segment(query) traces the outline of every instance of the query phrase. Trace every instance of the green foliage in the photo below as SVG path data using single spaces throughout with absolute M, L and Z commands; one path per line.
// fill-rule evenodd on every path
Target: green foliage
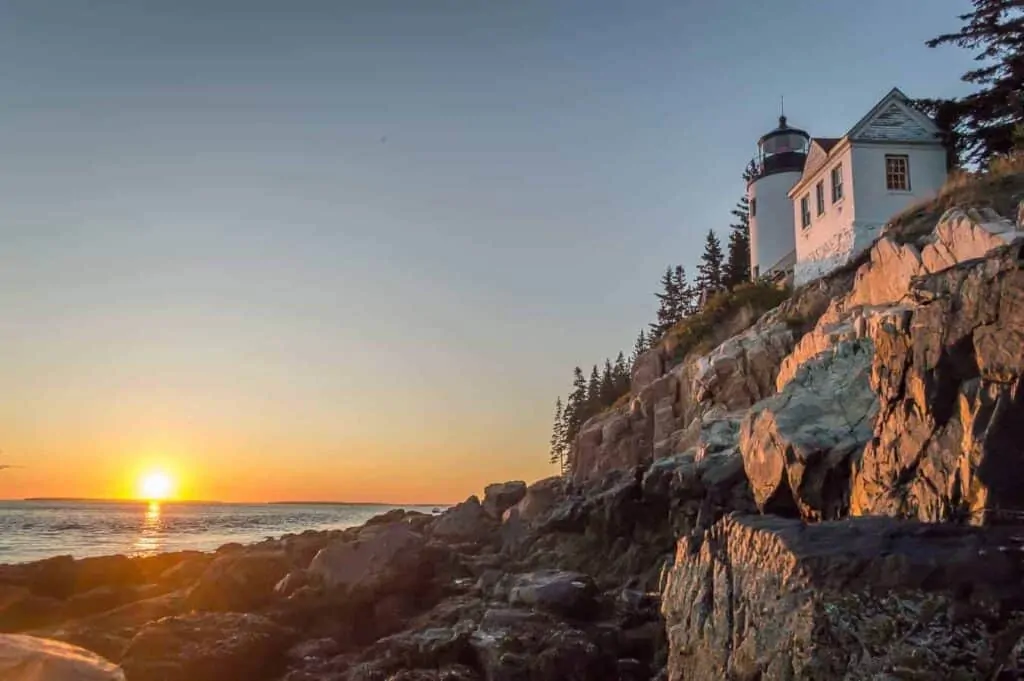
M 695 311 L 697 293 L 696 288 L 689 283 L 684 268 L 680 265 L 667 267 L 660 281 L 662 291 L 655 294 L 659 302 L 656 322 L 649 324 L 651 339 L 656 339 L 662 336 L 666 330 L 688 315 Z
M 662 291 L 654 294 L 660 303 L 656 315 L 656 321 L 649 325 L 652 338 L 658 338 L 679 319 L 678 303 L 679 294 L 671 265 L 665 271 L 660 282 Z
M 622 393 L 629 391 L 631 378 L 630 371 L 625 358 L 624 353 L 620 351 L 617 356 L 614 367 L 612 371 L 613 377 L 614 390 L 610 398 L 613 403 Z
M 634 345 L 630 360 L 630 366 L 634 365 L 638 357 L 649 348 L 649 342 L 644 330 L 641 329 Z
M 697 310 L 697 297 L 698 293 L 695 287 L 691 285 L 688 279 L 683 266 L 677 265 L 673 271 L 673 278 L 678 295 L 677 303 L 676 307 L 677 315 L 673 322 L 673 324 L 683 318 L 696 312 Z
M 944 119 L 941 126 L 947 130 L 955 149 L 961 156 L 960 160 L 983 165 L 994 156 L 1011 152 L 1015 142 L 1014 135 L 1018 126 L 1024 123 L 1024 9 L 1020 0 L 972 0 L 973 11 L 960 16 L 963 25 L 959 31 L 941 35 L 927 42 L 929 47 L 951 44 L 973 51 L 978 66 L 961 76 L 963 81 L 979 86 L 976 91 L 962 98 L 949 100 L 931 100 L 934 115 Z
M 757 176 L 759 169 L 758 164 L 755 160 L 751 160 L 745 168 L 742 175 L 744 182 L 748 184 Z
M 574 369 L 573 389 L 567 399 L 563 413 L 563 435 L 567 446 L 571 446 L 587 416 L 587 383 L 581 368 L 577 365 Z
M 588 415 L 595 413 L 597 408 L 601 403 L 601 382 L 600 375 L 598 371 L 597 365 L 593 365 L 589 380 L 587 386 L 587 395 L 586 402 Z
M 599 400 L 602 404 L 614 401 L 615 397 L 615 380 L 613 374 L 613 368 L 610 360 L 606 358 L 604 366 L 601 375 Z
M 566 441 L 565 424 L 562 401 L 560 397 L 556 400 L 555 414 L 550 442 L 550 463 L 559 465 L 559 471 L 564 471 L 566 467 L 566 456 L 568 449 L 568 442 Z
M 750 246 L 749 223 L 749 199 L 744 195 L 731 212 L 736 220 L 730 227 L 727 250 L 727 255 L 723 270 L 723 284 L 730 289 L 750 280 Z
M 670 346 L 674 347 L 672 360 L 674 365 L 680 363 L 691 353 L 708 351 L 714 339 L 716 328 L 743 307 L 751 307 L 757 315 L 779 305 L 790 296 L 790 290 L 780 289 L 770 284 L 758 283 L 746 283 L 738 286 L 731 291 L 717 293 L 709 298 L 701 312 L 680 322 L 666 333 L 665 342 Z
M 695 284 L 698 297 L 702 296 L 706 299 L 723 288 L 723 271 L 724 257 L 719 239 L 712 229 L 706 235 L 704 251 L 701 257 Z

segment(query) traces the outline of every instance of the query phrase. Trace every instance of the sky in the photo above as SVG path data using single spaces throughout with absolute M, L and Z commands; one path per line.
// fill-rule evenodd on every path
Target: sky
M 156 0 L 2 0 L 0 15 L 0 463 L 19 466 L 0 471 L 0 499 L 40 496 L 127 497 L 147 470 L 166 469 L 182 498 L 234 501 L 324 500 L 444 503 L 463 499 L 491 481 L 552 476 L 546 450 L 555 397 L 568 392 L 574 365 L 590 366 L 631 347 L 637 331 L 653 318 L 658 277 L 669 263 L 694 269 L 708 228 L 725 237 L 730 210 L 745 189 L 740 176 L 759 136 L 775 126 L 782 94 L 790 122 L 820 136 L 840 136 L 894 85 L 918 97 L 959 95 L 970 55 L 955 48 L 927 49 L 924 40 L 955 28 L 968 0 L 644 0 L 394 1 Z

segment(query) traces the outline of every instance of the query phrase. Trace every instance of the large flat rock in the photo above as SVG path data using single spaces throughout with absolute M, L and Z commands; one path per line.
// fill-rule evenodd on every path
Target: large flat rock
M 680 540 L 661 604 L 670 644 L 669 679 L 717 679 L 804 680 L 918 678 L 923 679 L 990 678 L 1012 646 L 1001 652 L 1002 634 L 1012 634 L 1016 622 L 1003 619 L 1005 611 L 1020 604 L 1024 571 L 1024 536 L 1007 527 L 1000 530 L 928 524 L 884 518 L 864 518 L 807 525 L 798 520 L 764 516 L 731 516 L 720 521 L 700 540 Z M 899 676 L 910 664 L 917 676 Z

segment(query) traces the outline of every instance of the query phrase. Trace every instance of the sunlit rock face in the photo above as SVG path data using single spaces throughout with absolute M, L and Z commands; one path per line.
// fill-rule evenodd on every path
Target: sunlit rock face
M 924 238 L 883 236 L 868 250 L 861 265 L 798 290 L 793 299 L 705 351 L 671 367 L 664 356 L 640 359 L 629 405 L 588 422 L 578 442 L 576 480 L 582 484 L 640 465 L 644 504 L 662 498 L 679 542 L 662 603 L 669 643 L 668 677 L 788 679 L 887 678 L 913 661 L 923 678 L 986 678 L 998 674 L 1002 664 L 1024 664 L 1010 639 L 1024 615 L 1014 615 L 1023 548 L 1013 531 L 988 533 L 963 526 L 1004 524 L 1024 518 L 1024 396 L 1024 270 L 1020 226 L 983 209 L 947 211 Z M 572 520 L 566 527 L 589 527 L 582 500 Z M 988 574 L 984 556 L 1000 554 Z M 908 520 L 949 523 L 934 529 Z M 636 506 L 615 504 L 624 515 Z
M 792 348 L 796 338 L 793 329 L 785 322 L 780 312 L 755 321 L 746 313 L 729 323 L 734 327 L 741 321 L 752 325 L 733 335 L 728 335 L 709 352 L 694 355 L 670 367 L 662 357 L 663 349 L 656 349 L 642 355 L 634 372 L 632 400 L 591 419 L 583 426 L 573 449 L 572 465 L 575 481 L 581 482 L 598 477 L 612 470 L 627 469 L 679 454 L 694 446 L 703 416 L 713 411 L 735 411 L 745 409 L 773 393 L 779 365 Z M 662 375 L 654 376 L 656 370 L 663 370 Z
M 879 331 L 871 385 L 880 398 L 881 408 L 872 439 L 855 471 L 852 494 L 853 513 L 903 515 L 930 521 L 956 520 L 979 524 L 1015 521 L 1024 510 L 1024 449 L 1024 394 L 1020 389 L 1024 366 L 1024 272 L 1016 247 L 986 259 L 970 261 L 917 281 L 910 293 L 917 302 L 904 328 L 884 327 Z
M 747 414 L 741 426 L 740 445 L 746 473 L 758 508 L 765 512 L 787 512 L 793 510 L 806 520 L 836 519 L 845 515 L 848 509 L 851 460 L 859 455 L 870 438 L 878 402 L 869 381 L 873 350 L 869 340 L 843 342 L 802 365 L 780 393 L 755 405 Z
M 754 407 L 745 423 L 743 451 L 754 494 L 762 509 L 781 508 L 810 520 L 853 514 L 887 514 L 937 521 L 995 522 L 998 515 L 1014 517 L 1019 507 L 1016 455 L 1010 443 L 1018 439 L 1020 346 L 1020 235 L 1012 223 L 986 211 L 948 210 L 931 233 L 916 244 L 900 244 L 885 236 L 870 249 L 868 260 L 857 270 L 850 293 L 837 298 L 783 361 L 777 377 L 778 396 Z M 797 425 L 797 443 L 779 431 L 778 416 Z M 855 365 L 834 360 L 852 346 L 862 348 Z M 812 377 L 811 411 L 799 407 L 805 386 L 800 385 Z M 824 416 L 828 404 L 838 405 L 833 417 Z

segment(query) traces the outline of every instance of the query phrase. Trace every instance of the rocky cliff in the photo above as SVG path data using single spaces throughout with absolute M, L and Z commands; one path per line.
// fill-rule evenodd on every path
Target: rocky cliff
M 1017 663 L 1008 650 L 988 649 L 994 631 L 1018 632 L 1018 537 L 1014 532 L 966 530 L 964 526 L 1018 525 L 1024 517 L 1022 374 L 1024 370 L 1024 205 L 1015 211 L 1016 221 L 993 210 L 1024 198 L 1024 179 L 1018 176 L 974 193 L 974 200 L 942 211 L 928 205 L 895 224 L 851 267 L 795 292 L 792 298 L 754 320 L 741 314 L 732 319 L 711 350 L 691 353 L 670 364 L 671 349 L 659 345 L 637 361 L 629 403 L 585 423 L 573 450 L 574 476 L 578 483 L 600 478 L 607 468 L 636 465 L 646 470 L 645 478 L 682 475 L 701 466 L 736 472 L 728 490 L 701 486 L 689 501 L 681 488 L 671 490 L 672 529 L 681 535 L 662 602 L 671 653 L 666 673 L 672 679 L 904 678 L 907 667 L 923 678 L 988 678 Z M 981 648 L 968 650 L 974 627 L 989 632 Z M 901 659 L 923 646 L 930 651 L 926 661 Z M 956 571 L 935 571 L 942 564 L 960 565 Z M 963 605 L 979 597 L 986 606 Z M 896 633 L 899 645 L 885 651 Z M 937 528 L 908 522 L 941 523 Z
M 785 296 L 748 289 L 638 359 L 629 400 L 585 424 L 573 449 L 571 477 L 495 485 L 436 517 L 395 511 L 352 530 L 297 535 L 209 554 L 185 553 L 146 558 L 60 559 L 0 568 L 0 631 L 28 633 L 84 647 L 120 665 L 128 681 L 581 681 L 1011 679 L 1024 672 L 1024 497 L 1021 484 L 1024 431 L 1024 245 L 1021 222 L 1007 217 L 1024 197 L 1024 175 L 985 180 L 950 207 L 948 195 L 901 218 L 852 266 Z

